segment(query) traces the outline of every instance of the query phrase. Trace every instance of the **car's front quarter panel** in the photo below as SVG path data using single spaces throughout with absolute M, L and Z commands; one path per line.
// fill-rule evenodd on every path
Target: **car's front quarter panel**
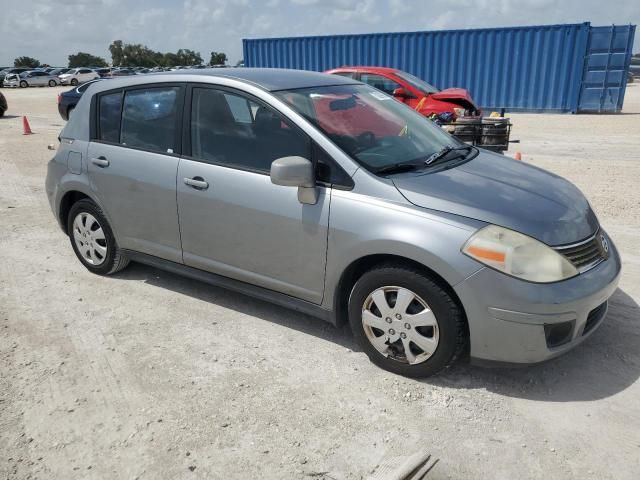
M 567 280 L 550 283 L 534 283 L 514 278 L 489 268 L 484 268 L 454 287 L 465 309 L 469 323 L 471 354 L 473 360 L 514 364 L 527 364 L 545 361 L 566 352 L 579 344 L 598 328 L 603 318 L 598 318 L 593 328 L 585 329 L 589 315 L 606 302 L 616 290 L 621 270 L 621 262 L 619 254 L 611 239 L 607 236 L 610 252 L 608 259 L 587 271 Z M 569 337 L 562 345 L 548 347 L 544 327 L 565 322 L 574 323 Z
M 359 170 L 354 177 L 356 186 L 352 191 L 334 190 L 332 196 L 327 256 L 325 308 L 334 308 L 335 293 L 344 272 L 353 262 L 372 255 L 388 255 L 409 259 L 432 270 L 452 286 L 460 282 L 480 269 L 482 266 L 459 251 L 471 235 L 485 224 L 475 220 L 443 214 L 414 206 L 407 202 L 392 185 L 382 180 L 372 179 L 370 174 Z M 369 192 L 375 186 L 377 196 Z

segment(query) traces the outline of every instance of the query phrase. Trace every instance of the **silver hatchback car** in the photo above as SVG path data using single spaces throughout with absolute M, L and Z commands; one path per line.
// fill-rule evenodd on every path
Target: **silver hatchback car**
M 35 86 L 45 87 L 43 86 L 56 87 L 59 83 L 59 78 L 44 71 L 33 70 L 35 71 L 29 71 L 18 74 L 11 74 L 6 76 L 4 80 L 4 86 L 11 87 L 19 87 L 23 88 Z
M 567 181 L 544 170 L 460 143 L 411 109 L 379 91 L 351 79 L 311 72 L 246 68 L 183 71 L 97 82 L 88 88 L 60 137 L 60 147 L 48 167 L 46 190 L 54 214 L 83 266 L 102 276 L 122 270 L 130 260 L 152 265 L 286 306 L 336 324 L 349 322 L 356 340 L 374 364 L 403 375 L 419 377 L 436 373 L 468 351 L 473 362 L 525 364 L 548 360 L 578 345 L 600 325 L 607 311 L 607 301 L 617 287 L 621 264 L 618 252 L 580 191 Z

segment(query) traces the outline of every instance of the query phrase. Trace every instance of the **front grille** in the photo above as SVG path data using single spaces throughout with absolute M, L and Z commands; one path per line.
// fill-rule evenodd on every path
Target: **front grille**
M 588 315 L 583 331 L 583 335 L 587 334 L 590 331 L 596 326 L 606 313 L 607 307 L 607 303 L 606 301 L 591 311 Z
M 595 235 L 584 241 L 579 243 L 566 246 L 555 247 L 556 250 L 564 256 L 581 272 L 593 267 L 602 261 L 607 259 L 609 247 L 606 239 L 600 230 Z

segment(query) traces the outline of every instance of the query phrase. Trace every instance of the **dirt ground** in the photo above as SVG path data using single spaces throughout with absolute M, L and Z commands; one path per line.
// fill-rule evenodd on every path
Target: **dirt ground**
M 513 137 L 521 139 L 509 152 L 522 151 L 524 160 L 566 176 L 584 191 L 623 255 L 623 276 L 602 328 L 572 353 L 545 365 L 521 369 L 484 369 L 461 363 L 436 378 L 416 382 L 376 369 L 354 345 L 350 332 L 269 304 L 137 264 L 115 276 L 103 279 L 83 269 L 50 212 L 43 187 L 47 161 L 63 123 L 56 110 L 57 88 L 3 90 L 9 102 L 7 117 L 0 120 L 0 478 L 81 479 L 213 478 L 218 479 L 364 479 L 386 458 L 428 450 L 439 460 L 430 478 L 551 479 L 637 479 L 640 466 L 640 254 L 636 249 L 640 238 L 640 85 L 629 86 L 623 115 L 513 115 Z M 27 115 L 35 135 L 22 137 L 21 115 Z

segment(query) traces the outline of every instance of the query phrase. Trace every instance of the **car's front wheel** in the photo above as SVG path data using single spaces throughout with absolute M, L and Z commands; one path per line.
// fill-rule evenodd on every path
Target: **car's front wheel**
M 92 200 L 80 200 L 74 204 L 70 210 L 67 222 L 67 227 L 72 247 L 77 257 L 88 270 L 99 275 L 106 275 L 118 272 L 126 267 L 129 261 L 118 246 L 110 226 L 101 209 Z
M 369 270 L 356 283 L 349 298 L 349 320 L 355 338 L 373 363 L 389 371 L 411 377 L 425 377 L 430 376 L 451 365 L 463 351 L 466 344 L 467 331 L 463 312 L 451 295 L 428 275 L 419 270 L 400 265 L 388 264 Z
M 57 85 L 56 81 L 52 79 L 51 81 L 50 79 L 48 83 L 49 87 L 55 87 Z
M 78 84 L 78 80 L 76 78 L 72 78 L 74 79 L 71 79 L 70 84 L 73 86 L 77 86 Z

